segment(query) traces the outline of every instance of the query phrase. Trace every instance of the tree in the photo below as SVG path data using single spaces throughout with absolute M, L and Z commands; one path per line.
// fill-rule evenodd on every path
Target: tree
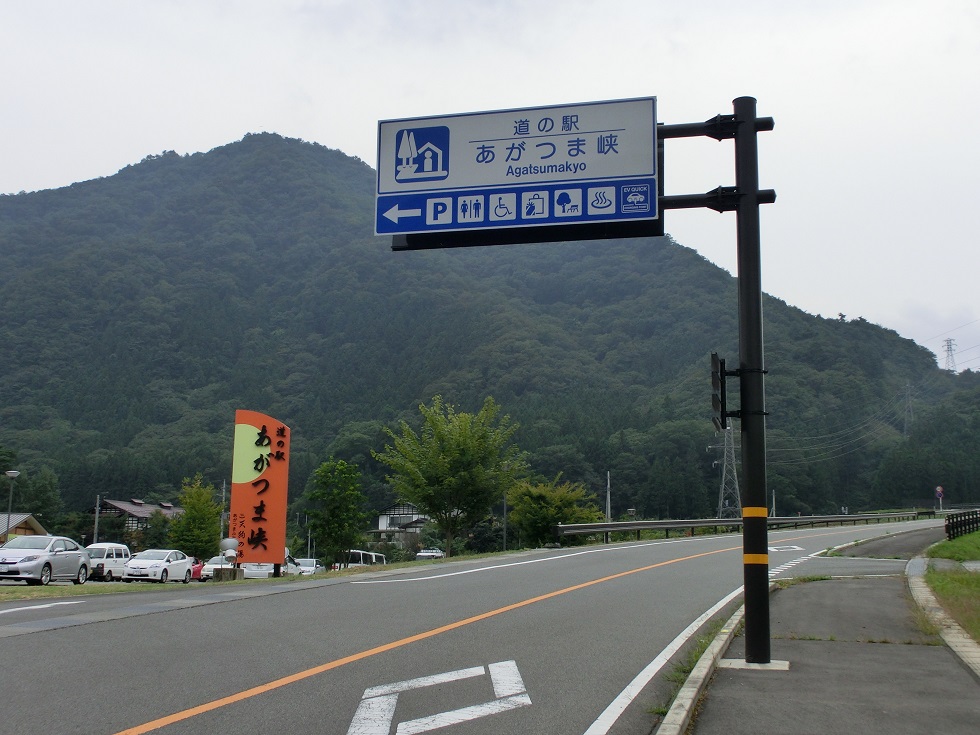
M 386 433 L 393 441 L 393 446 L 386 444 L 383 452 L 373 455 L 393 471 L 385 477 L 400 499 L 414 504 L 437 525 L 445 537 L 447 554 L 451 553 L 454 539 L 462 529 L 469 528 L 485 518 L 494 502 L 499 501 L 526 469 L 525 457 L 511 440 L 518 427 L 507 415 L 500 416 L 500 407 L 488 396 L 478 414 L 458 413 L 452 405 L 445 404 L 441 396 L 435 395 L 431 406 L 419 405 L 424 421 L 419 435 L 403 421 L 400 425 L 400 435 L 387 428 Z
M 559 484 L 560 474 L 551 481 L 543 483 L 521 482 L 508 493 L 508 501 L 511 506 L 509 517 L 513 526 L 519 530 L 524 546 L 540 546 L 552 540 L 554 527 L 560 523 L 590 523 L 604 520 L 604 515 L 592 495 L 587 492 L 583 484 L 567 482 Z M 584 537 L 572 537 L 568 540 L 574 544 L 579 539 Z
M 58 487 L 58 478 L 54 471 L 45 466 L 31 476 L 27 483 L 28 489 L 18 506 L 18 510 L 33 514 L 42 524 L 54 522 L 61 512 L 62 502 Z
M 219 544 L 221 511 L 219 503 L 215 501 L 215 488 L 209 483 L 205 483 L 200 472 L 192 479 L 184 478 L 178 502 L 184 512 L 171 520 L 168 537 L 173 547 L 182 550 L 187 554 L 205 560 L 218 553 Z
M 362 537 L 369 517 L 364 508 L 367 499 L 360 490 L 360 473 L 356 465 L 332 458 L 315 469 L 312 479 L 313 488 L 308 495 L 309 504 L 310 528 L 324 559 L 341 561 L 344 554 L 356 545 Z
M 127 541 L 134 550 L 143 550 L 153 548 L 167 548 L 169 541 L 169 529 L 172 521 L 161 510 L 157 509 L 150 514 L 146 527 L 131 534 Z

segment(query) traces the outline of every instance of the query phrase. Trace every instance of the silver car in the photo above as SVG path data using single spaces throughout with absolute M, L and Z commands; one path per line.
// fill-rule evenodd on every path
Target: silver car
M 47 585 L 50 581 L 70 580 L 75 584 L 84 584 L 88 577 L 91 564 L 90 556 L 86 550 L 68 537 L 35 535 L 12 538 L 0 548 L 0 579 L 14 579 L 23 580 L 29 585 Z

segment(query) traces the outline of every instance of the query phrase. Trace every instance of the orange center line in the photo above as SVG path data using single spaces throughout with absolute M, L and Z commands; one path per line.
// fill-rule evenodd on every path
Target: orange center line
M 720 553 L 739 551 L 743 547 L 739 546 L 686 556 L 622 572 L 568 587 L 508 605 L 344 657 L 208 702 L 120 731 L 114 735 L 142 735 L 176 723 L 277 689 L 343 666 L 458 629 L 514 610 L 592 586 L 656 568 Z

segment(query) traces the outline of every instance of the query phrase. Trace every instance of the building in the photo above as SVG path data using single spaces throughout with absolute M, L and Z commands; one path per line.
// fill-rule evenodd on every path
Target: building
M 422 527 L 429 521 L 428 517 L 421 515 L 417 507 L 409 503 L 397 503 L 382 510 L 377 519 L 377 527 L 368 532 L 379 540 L 392 543 L 403 548 L 415 545 Z
M 183 509 L 168 502 L 150 503 L 135 498 L 128 501 L 104 499 L 100 501 L 99 514 L 125 518 L 125 531 L 138 531 L 147 528 L 151 515 L 156 511 L 160 511 L 165 516 L 171 519 L 183 513 Z
M 5 513 L 0 514 L 0 532 L 6 532 L 9 527 L 9 532 L 0 538 L 0 543 L 6 543 L 8 536 L 48 535 L 48 533 L 32 514 L 26 513 L 16 513 L 12 512 L 9 516 Z

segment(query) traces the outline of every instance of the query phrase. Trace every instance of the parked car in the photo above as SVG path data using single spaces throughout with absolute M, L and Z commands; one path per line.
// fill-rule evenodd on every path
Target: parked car
M 424 549 L 418 552 L 415 557 L 416 560 L 437 559 L 445 558 L 445 553 L 435 547 L 431 549 Z
M 265 578 L 270 578 L 274 576 L 274 564 L 270 563 L 264 563 L 246 562 L 241 565 L 244 571 L 244 578 L 248 579 Z M 295 575 L 301 574 L 301 570 L 295 559 L 291 556 L 287 554 L 284 559 L 284 561 L 280 566 L 280 572 L 281 576 Z
M 91 559 L 89 575 L 90 579 L 101 580 L 109 582 L 122 579 L 125 569 L 125 565 L 131 557 L 130 549 L 125 545 L 117 543 L 95 543 L 85 547 Z
M 127 582 L 138 581 L 147 581 L 164 583 L 168 581 L 177 581 L 188 584 L 192 578 L 191 560 L 187 555 L 178 550 L 147 549 L 134 555 L 126 565 L 123 580 Z
M 87 551 L 70 538 L 60 536 L 35 535 L 10 538 L 0 549 L 0 579 L 22 579 L 29 585 L 46 585 L 51 581 L 70 580 L 75 584 L 84 584 L 88 578 L 91 561 Z
M 232 568 L 235 564 L 229 561 L 222 555 L 211 557 L 203 566 L 200 575 L 200 580 L 203 582 L 213 580 L 215 569 L 222 568 Z
M 311 575 L 326 572 L 326 568 L 319 559 L 313 558 L 301 558 L 296 560 L 300 568 L 300 575 Z

